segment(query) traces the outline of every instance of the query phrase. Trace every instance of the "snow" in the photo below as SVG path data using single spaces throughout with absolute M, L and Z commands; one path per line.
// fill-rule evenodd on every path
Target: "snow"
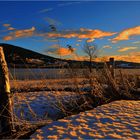
M 77 99 L 77 94 L 74 93 L 76 92 L 65 92 L 65 91 L 60 93 L 59 91 L 52 91 L 50 92 L 44 91 L 40 92 L 36 92 L 20 93 L 15 93 L 14 98 L 14 109 L 16 116 L 18 116 L 19 119 L 24 120 L 31 121 L 31 122 L 40 120 L 41 119 L 45 120 L 48 119 L 55 120 L 61 117 L 65 110 L 62 110 L 65 104 L 67 103 L 71 103 Z
M 71 116 L 66 118 L 55 121 L 40 129 L 36 130 L 36 132 L 30 137 L 32 140 L 37 139 L 96 139 L 94 138 L 101 139 L 131 139 L 140 139 L 140 101 L 128 101 L 122 100 L 120 101 L 116 101 L 105 105 L 99 106 L 92 110 L 79 113 L 81 114 Z

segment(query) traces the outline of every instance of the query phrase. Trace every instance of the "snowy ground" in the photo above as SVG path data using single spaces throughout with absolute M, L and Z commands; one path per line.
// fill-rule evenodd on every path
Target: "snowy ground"
M 14 96 L 14 107 L 15 113 L 20 119 L 30 121 L 36 121 L 41 119 L 45 120 L 48 119 L 55 120 L 61 117 L 65 112 L 65 103 L 75 105 L 76 103 L 76 98 L 78 101 L 78 97 L 76 93 L 74 92 L 64 92 L 54 91 L 50 92 L 44 91 L 42 92 L 37 92 L 19 93 L 15 93 Z
M 71 116 L 64 119 L 58 120 L 60 121 L 55 121 L 50 124 L 49 125 L 37 130 L 32 136 L 31 134 L 31 139 L 95 139 L 93 138 L 101 139 L 99 138 L 108 139 L 110 138 L 115 139 L 122 139 L 120 138 L 126 139 L 131 138 L 136 139 L 140 139 L 140 101 L 127 101 L 121 100 L 123 101 L 117 101 L 104 105 L 98 107 L 92 110 L 80 113 L 81 114 Z

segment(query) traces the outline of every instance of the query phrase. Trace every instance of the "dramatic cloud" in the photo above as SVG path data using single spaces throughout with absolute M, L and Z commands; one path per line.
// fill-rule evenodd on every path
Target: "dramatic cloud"
M 120 32 L 117 37 L 116 37 L 110 40 L 113 42 L 114 43 L 115 43 L 119 41 L 126 40 L 130 40 L 128 39 L 132 36 L 140 35 L 140 26 L 136 26 L 136 27 L 126 29 Z
M 57 54 L 63 56 L 70 55 L 74 52 L 72 51 L 67 48 L 61 48 L 57 50 Z
M 111 49 L 112 47 L 113 46 L 106 45 L 102 47 L 104 48 L 102 49 Z
M 53 48 L 48 50 L 49 51 L 45 51 L 49 54 L 52 54 L 61 56 L 65 56 L 72 55 L 76 49 L 74 47 L 72 52 L 69 48 L 66 48 L 58 46 L 53 46 Z M 58 47 L 60 48 L 57 48 Z
M 35 27 L 33 27 L 29 29 L 19 30 L 14 30 L 14 31 L 9 33 L 9 35 L 3 37 L 3 40 L 6 41 L 7 41 L 19 38 L 24 37 L 29 37 L 33 36 L 35 31 Z
M 50 38 L 73 38 L 84 39 L 88 39 L 87 42 L 91 42 L 95 40 L 93 39 L 97 39 L 105 37 L 111 36 L 117 33 L 113 32 L 106 32 L 101 30 L 95 29 L 96 30 L 91 29 L 81 28 L 80 29 L 79 31 L 73 31 L 67 30 L 59 32 L 53 32 L 47 33 L 47 37 Z
M 124 52 L 130 50 L 134 50 L 138 48 L 139 47 L 128 47 L 130 46 L 122 48 L 121 48 L 117 51 L 120 52 Z

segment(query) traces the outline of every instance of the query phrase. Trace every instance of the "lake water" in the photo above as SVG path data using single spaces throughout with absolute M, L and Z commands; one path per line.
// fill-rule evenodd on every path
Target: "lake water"
M 55 79 L 62 78 L 71 78 L 73 76 L 79 77 L 83 77 L 83 75 L 85 75 L 88 71 L 88 69 L 72 69 L 74 70 L 68 69 L 39 69 L 41 68 L 23 69 L 24 68 L 20 69 L 19 68 L 17 69 L 9 69 L 10 73 L 10 79 L 22 80 L 26 80 L 41 79 L 53 79 L 57 78 Z M 135 75 L 140 75 L 140 69 L 122 69 L 122 73 L 126 74 Z M 116 76 L 117 75 L 119 74 L 119 70 L 117 68 L 115 71 Z M 95 69 L 92 71 L 95 72 Z
M 78 77 L 83 75 L 84 70 L 76 69 L 77 70 L 63 69 L 38 69 L 40 68 L 36 69 L 38 68 L 32 69 L 34 68 L 30 69 L 25 69 L 21 68 L 23 69 L 9 69 L 10 75 L 10 79 L 24 80 L 24 79 L 28 80 L 28 79 L 32 80 L 30 79 L 50 79 L 50 78 L 54 79 L 57 78 L 55 79 L 60 78 L 67 78 L 72 76 L 73 75 L 77 75 Z

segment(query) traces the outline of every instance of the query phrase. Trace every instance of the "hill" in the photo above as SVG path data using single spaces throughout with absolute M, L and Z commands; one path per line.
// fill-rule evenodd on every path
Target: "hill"
M 0 43 L 0 46 L 3 47 L 4 53 L 5 53 L 5 57 L 9 67 L 20 68 L 53 68 L 64 67 L 62 68 L 69 67 L 80 68 L 84 68 L 89 66 L 89 62 L 87 61 L 83 61 L 67 60 L 56 58 L 49 56 L 41 54 L 40 53 L 17 46 L 12 45 L 3 43 Z M 140 68 L 140 63 L 135 63 L 123 61 L 115 61 L 115 66 L 118 68 Z M 92 66 L 95 67 L 102 68 L 103 66 L 103 62 L 98 62 L 100 63 L 94 62 L 93 61 Z M 108 61 L 107 63 L 109 63 Z
M 56 68 L 60 67 L 64 68 L 69 67 L 79 68 L 84 67 L 89 65 L 89 62 L 87 61 L 83 61 L 67 60 L 56 58 L 41 54 L 37 52 L 32 51 L 18 46 L 2 43 L 0 43 L 0 46 L 3 47 L 4 53 L 5 53 L 5 57 L 9 67 L 18 68 L 51 68 Z M 93 66 L 97 65 L 95 64 L 97 63 L 93 62 Z
M 3 47 L 3 48 L 5 54 L 5 58 L 7 62 L 9 67 L 15 67 L 13 66 L 18 67 L 47 67 L 48 65 L 57 63 L 57 62 L 61 60 L 56 58 L 55 58 L 45 55 L 32 51 L 27 49 L 12 45 L 3 43 L 0 43 L 0 46 Z

